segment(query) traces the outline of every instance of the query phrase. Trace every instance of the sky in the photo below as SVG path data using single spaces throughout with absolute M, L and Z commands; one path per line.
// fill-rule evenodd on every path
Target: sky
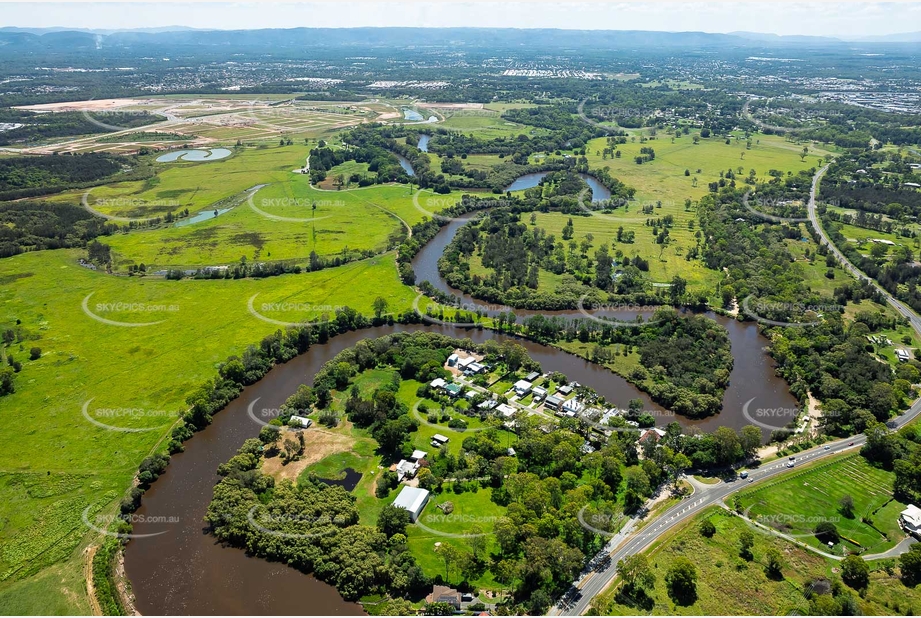
M 651 0 L 644 2 L 415 2 L 411 0 L 402 2 L 311 2 L 305 3 L 151 2 L 123 3 L 111 2 L 81 3 L 56 2 L 0 3 L 0 26 L 112 29 L 177 26 L 211 29 L 241 29 L 309 27 L 494 27 L 727 32 L 740 30 L 765 33 L 833 36 L 848 38 L 909 32 L 921 30 L 921 2 L 864 3 L 860 2 L 658 2 Z

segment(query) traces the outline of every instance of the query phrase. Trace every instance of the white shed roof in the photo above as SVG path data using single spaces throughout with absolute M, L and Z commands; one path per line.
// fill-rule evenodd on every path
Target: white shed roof
M 405 486 L 401 491 L 393 502 L 393 506 L 400 507 L 405 509 L 415 516 L 419 514 L 429 495 L 429 491 L 421 488 L 415 487 Z

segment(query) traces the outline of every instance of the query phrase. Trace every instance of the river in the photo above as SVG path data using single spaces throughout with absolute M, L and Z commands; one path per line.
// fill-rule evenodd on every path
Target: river
M 537 172 L 523 175 L 518 178 L 504 190 L 506 191 L 518 191 L 523 190 L 537 186 L 540 182 L 549 172 Z M 602 201 L 611 199 L 611 192 L 593 177 L 587 174 L 579 173 L 579 176 L 588 184 L 592 191 L 593 198 L 592 202 Z
M 395 331 L 410 332 L 429 330 L 456 337 L 470 337 L 475 343 L 511 338 L 494 332 L 441 325 L 395 325 L 348 333 L 311 347 L 308 352 L 272 369 L 261 381 L 244 389 L 240 396 L 214 417 L 214 423 L 185 442 L 185 451 L 174 455 L 168 468 L 144 496 L 133 533 L 156 535 L 131 540 L 126 551 L 126 570 L 136 596 L 138 610 L 144 614 L 301 615 L 305 614 L 362 615 L 361 605 L 344 601 L 334 588 L 284 565 L 249 557 L 241 550 L 220 545 L 207 532 L 204 519 L 217 480 L 216 468 L 231 457 L 247 438 L 256 436 L 260 428 L 247 413 L 247 406 L 258 397 L 261 407 L 278 407 L 303 383 L 310 384 L 319 368 L 336 354 L 363 339 L 378 337 Z M 740 407 L 752 397 L 765 407 L 796 407 L 785 382 L 774 376 L 770 357 L 762 350 L 768 343 L 753 325 L 718 316 L 711 316 L 728 329 L 735 361 L 721 415 L 698 421 L 675 417 L 684 427 L 696 426 L 708 432 L 723 424 L 737 429 L 747 424 Z M 609 370 L 553 348 L 515 338 L 546 371 L 560 371 L 573 380 L 589 385 L 615 405 L 624 408 L 630 399 L 640 398 L 647 409 L 662 411 L 644 394 Z M 437 272 L 437 259 L 463 222 L 451 222 L 417 256 L 413 263 L 419 281 L 427 279 L 441 290 L 461 295 L 447 286 Z M 661 425 L 673 419 L 664 415 L 657 417 Z M 571 311 L 555 313 L 575 317 L 580 314 Z M 516 311 L 520 320 L 532 312 Z

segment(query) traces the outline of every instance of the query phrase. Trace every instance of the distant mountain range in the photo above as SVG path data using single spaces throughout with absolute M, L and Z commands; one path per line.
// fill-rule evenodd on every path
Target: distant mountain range
M 183 47 L 229 47 L 239 49 L 255 49 L 321 47 L 452 47 L 605 49 L 659 49 L 694 48 L 832 47 L 857 44 L 901 44 L 921 42 L 921 32 L 871 37 L 846 41 L 839 38 L 795 35 L 791 36 L 746 32 L 729 33 L 587 30 L 487 28 L 312 28 L 237 30 L 205 30 L 177 26 L 110 31 L 60 28 L 0 28 L 0 50 L 6 53 L 22 50 L 47 51 L 114 48 Z

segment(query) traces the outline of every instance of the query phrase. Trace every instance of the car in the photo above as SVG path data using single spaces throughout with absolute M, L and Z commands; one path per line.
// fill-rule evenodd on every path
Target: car
M 795 465 L 795 463 L 791 461 L 786 464 L 787 469 L 788 468 L 793 468 Z
M 753 483 L 754 479 L 753 478 L 749 478 L 748 481 L 749 483 Z
M 789 461 L 795 461 L 796 457 L 795 456 L 791 456 L 787 459 L 789 459 Z
M 828 445 L 824 445 L 823 450 L 829 450 L 830 448 L 830 446 Z
M 854 442 L 852 441 L 848 443 L 848 446 L 853 446 L 854 444 Z
M 741 471 L 739 475 L 742 479 L 748 478 L 749 473 L 747 472 L 749 471 Z

